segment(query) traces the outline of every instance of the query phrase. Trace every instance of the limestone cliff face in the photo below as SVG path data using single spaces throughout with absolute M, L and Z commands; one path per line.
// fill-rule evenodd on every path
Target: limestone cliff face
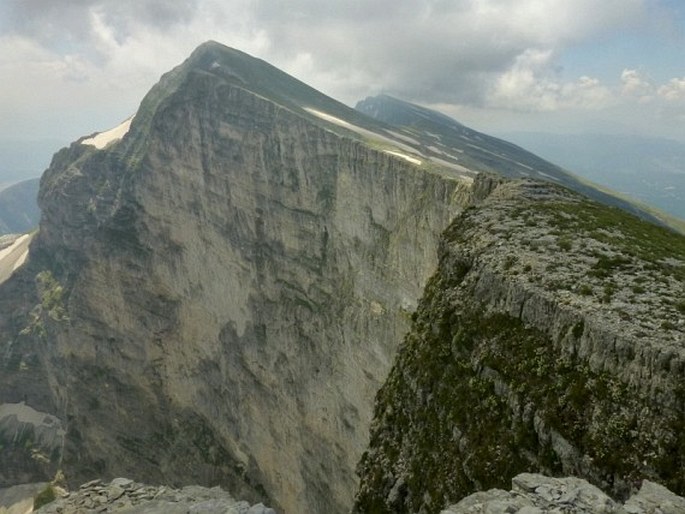
M 287 512 L 343 512 L 349 509 L 357 483 L 354 468 L 368 442 L 373 396 L 384 380 L 422 288 L 435 267 L 438 235 L 473 196 L 469 185 L 366 144 L 365 139 L 309 113 L 296 103 L 307 97 L 293 79 L 281 97 L 268 91 L 284 74 L 253 78 L 243 59 L 216 45 L 205 45 L 183 66 L 166 76 L 144 100 L 126 136 L 102 150 L 76 142 L 56 155 L 41 184 L 42 222 L 27 265 L 2 288 L 27 288 L 26 307 L 0 329 L 11 345 L 2 362 L 35 356 L 30 366 L 8 368 L 7 382 L 18 386 L 0 391 L 0 404 L 22 400 L 60 418 L 66 431 L 63 450 L 56 460 L 73 484 L 95 477 L 127 476 L 152 482 L 220 484 L 247 500 L 263 499 Z M 316 110 L 345 108 L 317 93 L 305 91 Z
M 361 512 L 434 511 L 475 490 L 505 483 L 521 470 L 577 474 L 619 496 L 644 476 L 683 493 L 684 418 L 683 357 L 685 246 L 682 238 L 554 187 L 531 182 L 510 183 L 474 171 L 521 164 L 505 145 L 484 161 L 447 150 L 456 135 L 432 133 L 427 140 L 416 131 L 384 125 L 332 100 L 261 61 L 212 43 L 201 46 L 183 65 L 164 76 L 143 101 L 123 139 L 85 138 L 58 152 L 41 181 L 42 222 L 25 263 L 0 286 L 0 486 L 52 478 L 60 468 L 73 486 L 89 479 L 125 476 L 150 483 L 220 485 L 237 497 L 274 506 L 279 512 L 349 512 L 361 472 L 357 507 Z M 381 384 L 368 452 L 373 399 Z M 458 220 L 444 233 L 437 274 L 439 236 L 456 215 Z M 388 379 L 398 344 L 412 326 Z M 412 314 L 431 274 L 421 307 Z M 544 170 L 538 159 L 523 168 Z
M 523 182 L 501 184 L 482 206 L 471 208 L 457 217 L 443 237 L 438 270 L 429 282 L 410 330 L 387 381 L 377 396 L 370 446 L 359 466 L 361 485 L 356 504 L 358 512 L 435 512 L 475 491 L 507 486 L 512 477 L 525 470 L 583 477 L 615 497 L 624 497 L 645 478 L 659 482 L 681 495 L 685 490 L 685 389 L 685 238 L 550 185 Z

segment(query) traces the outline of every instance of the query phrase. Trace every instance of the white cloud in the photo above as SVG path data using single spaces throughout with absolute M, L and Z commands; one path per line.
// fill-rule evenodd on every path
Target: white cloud
M 348 101 L 358 92 L 361 78 L 367 83 L 383 84 L 387 92 L 419 101 L 435 102 L 482 103 L 488 84 L 515 65 L 517 59 L 528 51 L 557 51 L 564 46 L 603 33 L 637 24 L 644 14 L 647 0 L 609 0 L 599 3 L 593 0 L 462 0 L 458 1 L 424 0 L 393 0 L 326 2 L 318 0 L 293 0 L 286 3 L 267 0 L 256 0 L 254 17 L 264 28 L 270 40 L 269 56 L 282 64 L 303 51 L 309 52 L 315 73 L 309 77 L 316 84 L 321 76 L 335 76 L 336 90 L 330 92 Z
M 624 69 L 621 74 L 622 94 L 628 97 L 633 97 L 637 99 L 641 102 L 648 102 L 652 100 L 655 90 L 655 88 L 651 80 L 645 76 L 642 72 L 634 69 Z
M 269 61 L 336 98 L 351 104 L 364 96 L 382 91 L 424 104 L 458 105 L 473 108 L 547 113 L 574 110 L 598 110 L 623 102 L 647 101 L 680 101 L 683 92 L 678 82 L 643 88 L 646 77 L 626 67 L 624 80 L 617 86 L 608 84 L 606 75 L 593 74 L 565 76 L 559 60 L 568 46 L 629 29 L 643 22 L 652 0 L 472 0 L 290 0 L 286 2 L 267 0 L 139 0 L 132 2 L 117 0 L 26 0 L 5 5 L 0 25 L 5 36 L 0 38 L 0 136 L 11 131 L 28 131 L 40 121 L 46 134 L 72 126 L 68 137 L 106 128 L 130 116 L 144 94 L 162 73 L 179 63 L 200 43 L 211 38 Z
M 666 84 L 658 88 L 658 95 L 664 99 L 670 102 L 685 101 L 685 77 L 681 78 L 673 78 Z
M 496 80 L 485 104 L 492 107 L 524 111 L 554 111 L 562 109 L 597 109 L 606 107 L 613 102 L 612 93 L 598 79 L 584 76 L 574 81 L 563 81 L 558 77 L 554 65 L 552 50 L 527 50 L 517 58 L 513 66 Z

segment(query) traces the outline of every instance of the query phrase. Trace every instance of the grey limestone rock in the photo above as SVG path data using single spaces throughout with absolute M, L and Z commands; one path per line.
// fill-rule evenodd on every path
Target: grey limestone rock
M 41 227 L 32 242 L 28 261 L 0 285 L 0 405 L 24 403 L 59 420 L 61 443 L 45 454 L 36 438 L 13 439 L 0 450 L 0 486 L 29 477 L 50 479 L 58 462 L 72 487 L 92 477 L 128 476 L 153 483 L 220 484 L 255 505 L 260 501 L 287 512 L 348 512 L 359 481 L 355 469 L 369 443 L 374 395 L 385 381 L 367 457 L 361 461 L 380 497 L 396 506 L 415 498 L 446 499 L 425 480 L 465 494 L 530 466 L 579 473 L 619 490 L 642 473 L 655 478 L 678 466 L 676 428 L 684 426 L 674 383 L 683 377 L 680 255 L 644 259 L 618 252 L 621 232 L 609 223 L 581 232 L 574 209 L 584 204 L 558 188 L 530 182 L 512 184 L 478 173 L 477 163 L 534 171 L 504 144 L 499 152 L 477 150 L 469 168 L 459 155 L 438 159 L 406 129 L 401 134 L 319 93 L 265 63 L 210 42 L 162 79 L 145 97 L 124 137 L 98 149 L 83 138 L 57 153 L 40 183 Z M 176 510 L 180 491 L 142 488 L 122 494 L 131 484 L 90 485 L 81 507 L 93 509 L 111 496 L 122 508 L 143 499 Z M 408 336 L 434 353 L 410 350 L 408 366 L 388 375 L 399 345 L 414 319 L 420 328 Z M 441 233 L 458 214 L 466 224 L 449 229 L 442 243 L 444 266 L 433 279 Z M 550 391 L 561 365 L 578 370 Z M 430 308 L 414 310 L 427 282 Z M 570 209 L 530 210 L 557 200 Z M 625 241 L 637 251 L 648 252 L 633 234 Z M 491 337 L 472 345 L 479 332 Z M 466 148 L 479 148 L 468 135 Z M 644 282 L 631 272 L 644 269 Z M 520 341 L 502 335 L 526 334 Z M 636 449 L 626 453 L 617 441 Z
M 264 501 L 290 512 L 346 512 L 358 482 L 354 469 L 367 443 L 374 394 L 385 378 L 425 282 L 434 269 L 439 235 L 453 217 L 472 201 L 472 178 L 384 151 L 388 136 L 376 136 L 380 145 L 367 143 L 375 123 L 262 62 L 216 44 L 205 45 L 162 79 L 144 99 L 125 137 L 101 149 L 77 142 L 56 154 L 41 183 L 42 226 L 31 247 L 31 261 L 2 286 L 0 328 L 2 379 L 0 402 L 17 402 L 25 394 L 29 404 L 68 423 L 65 440 L 56 455 L 71 486 L 97 475 L 109 478 L 121 475 L 157 483 L 219 483 L 252 502 Z M 320 111 L 346 120 L 348 129 L 311 113 Z M 29 462 L 31 448 L 17 448 Z M 10 303 L 5 293 L 26 299 Z M 485 182 L 479 196 L 491 187 Z
M 437 512 L 443 505 L 475 491 L 505 486 L 512 477 L 527 470 L 560 476 L 580 476 L 615 498 L 623 498 L 645 479 L 659 482 L 680 494 L 684 493 L 685 417 L 685 296 L 685 238 L 551 185 L 523 181 L 500 184 L 482 205 L 463 212 L 444 233 L 439 269 L 429 282 L 411 328 L 388 379 L 377 396 L 370 446 L 359 465 L 361 484 L 357 502 L 359 512 Z
M 42 514 L 78 514 L 118 512 L 124 514 L 275 514 L 274 510 L 259 503 L 252 505 L 244 501 L 237 501 L 228 493 L 218 487 L 208 488 L 197 486 L 188 486 L 178 489 L 165 486 L 156 487 L 138 483 L 129 479 L 117 478 L 107 484 L 98 479 L 81 485 L 78 490 L 69 493 L 57 490 L 59 498 L 35 511 Z
M 644 481 L 639 491 L 628 499 L 624 504 L 616 502 L 596 487 L 584 480 L 572 477 L 564 478 L 552 478 L 538 474 L 525 473 L 516 476 L 512 481 L 512 488 L 509 492 L 499 489 L 494 489 L 473 494 L 442 511 L 441 514 L 682 514 L 685 510 L 685 499 L 676 495 L 664 487 L 649 481 Z
M 645 480 L 642 485 L 638 493 L 630 497 L 625 504 L 624 508 L 627 514 L 676 514 L 685 513 L 685 498 L 679 496 L 660 484 Z

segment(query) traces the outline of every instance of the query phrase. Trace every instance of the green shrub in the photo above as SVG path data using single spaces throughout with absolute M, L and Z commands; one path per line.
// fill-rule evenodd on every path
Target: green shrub
M 45 505 L 50 503 L 56 499 L 56 495 L 53 486 L 49 485 L 35 496 L 34 501 L 33 509 L 36 510 Z
M 557 243 L 560 249 L 566 251 L 568 251 L 572 249 L 572 241 L 567 237 L 562 237 L 560 238 L 559 238 Z
M 582 284 L 579 288 L 578 292 L 582 295 L 587 296 L 592 295 L 593 291 L 591 287 L 587 284 Z

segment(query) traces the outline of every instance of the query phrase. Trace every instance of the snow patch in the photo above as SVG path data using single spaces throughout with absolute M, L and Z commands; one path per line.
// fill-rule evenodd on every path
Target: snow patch
M 459 160 L 459 158 L 458 157 L 446 152 L 443 150 L 435 146 L 428 146 L 427 148 L 432 151 L 439 154 L 455 159 L 455 160 Z M 464 150 L 455 148 L 454 151 L 461 153 L 463 153 L 463 151 Z
M 340 126 L 362 133 L 370 132 L 375 135 L 376 134 L 334 116 L 312 108 L 306 107 L 305 106 L 304 110 L 320 118 Z
M 10 245 L 0 250 L 0 284 L 7 280 L 26 260 L 29 252 L 29 245 L 33 235 L 31 234 L 26 234 L 15 238 Z
M 26 260 L 27 257 L 29 252 L 28 248 L 26 248 L 23 253 L 19 256 L 16 262 L 15 262 L 13 266 L 12 271 L 16 271 L 19 267 L 23 265 Z
M 14 252 L 15 249 L 21 245 L 23 241 L 24 241 L 31 236 L 28 233 L 19 237 L 9 246 L 0 251 L 0 262 L 7 256 Z
M 384 150 L 384 152 L 404 159 L 409 162 L 417 165 L 421 165 L 422 161 L 412 156 L 395 151 L 389 150 Z
M 412 152 L 416 151 L 415 149 L 404 143 L 370 130 L 352 124 L 346 121 L 321 111 L 308 107 L 303 107 L 304 110 L 324 120 L 378 141 L 382 141 L 404 150 Z
M 122 139 L 129 130 L 134 116 L 132 116 L 116 127 L 106 131 L 99 133 L 92 137 L 81 141 L 81 144 L 94 146 L 98 149 L 102 149 L 112 142 Z
M 475 175 L 477 172 L 471 169 L 456 163 L 449 161 L 436 157 L 431 157 L 431 161 L 441 165 L 458 171 L 465 174 L 470 175 Z M 459 176 L 464 176 L 463 174 Z

